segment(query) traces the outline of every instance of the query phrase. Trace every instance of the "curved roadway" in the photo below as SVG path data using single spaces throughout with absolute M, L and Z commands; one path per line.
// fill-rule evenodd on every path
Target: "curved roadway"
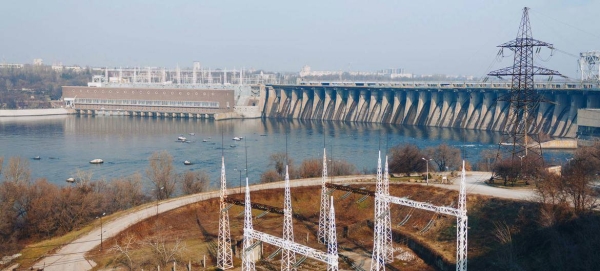
M 93 261 L 85 259 L 84 255 L 95 247 L 100 246 L 100 228 L 97 228 L 80 237 L 37 262 L 33 267 L 42 268 L 47 271 L 74 271 L 89 270 L 96 265 Z M 103 238 L 106 239 L 115 236 L 132 225 L 159 213 L 165 212 L 189 204 L 219 197 L 219 191 L 212 191 L 161 201 L 158 205 L 148 204 L 145 208 L 134 211 L 112 220 L 103 223 Z M 499 197 L 524 200 L 532 198 L 534 190 L 509 190 L 487 186 L 482 182 L 490 177 L 490 173 L 482 172 L 468 172 L 467 177 L 467 193 L 480 194 Z M 335 177 L 334 181 L 338 183 L 359 182 L 372 182 L 374 175 Z M 305 179 L 291 181 L 291 187 L 314 186 L 321 184 L 321 177 L 317 178 Z M 254 185 L 250 187 L 251 191 L 270 189 L 283 188 L 284 182 L 271 183 Z M 459 178 L 455 178 L 454 183 L 449 185 L 435 184 L 430 184 L 438 187 L 459 190 Z M 239 188 L 229 188 L 228 194 L 239 193 Z

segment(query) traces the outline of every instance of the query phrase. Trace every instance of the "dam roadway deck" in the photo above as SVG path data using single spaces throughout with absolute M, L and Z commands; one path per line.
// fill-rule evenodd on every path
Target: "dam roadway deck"
M 510 89 L 510 83 L 418 82 L 372 83 L 320 83 L 303 83 L 296 85 L 267 85 L 261 94 L 261 106 L 263 117 L 269 118 L 306 119 L 386 123 L 499 131 L 503 130 L 510 105 L 503 101 L 497 101 L 498 97 L 507 94 Z M 575 137 L 577 132 L 577 110 L 584 108 L 600 108 L 600 89 L 597 84 L 585 84 L 569 82 L 536 82 L 535 86 L 545 102 L 540 103 L 535 121 L 531 127 L 531 132 L 538 132 L 557 137 Z

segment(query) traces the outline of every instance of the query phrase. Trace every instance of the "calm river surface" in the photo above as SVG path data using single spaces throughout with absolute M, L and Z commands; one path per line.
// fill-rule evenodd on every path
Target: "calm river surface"
M 324 132 L 327 149 L 328 159 L 345 159 L 356 165 L 358 170 L 372 170 L 376 167 L 378 147 L 385 151 L 387 145 L 391 147 L 400 143 L 411 143 L 423 148 L 444 143 L 462 149 L 471 163 L 476 163 L 480 152 L 485 149 L 495 149 L 500 138 L 500 133 L 456 129 L 359 123 L 264 120 L 259 119 L 218 121 L 185 119 L 140 118 L 121 116 L 49 116 L 35 117 L 0 118 L 0 156 L 4 156 L 6 168 L 9 157 L 20 156 L 28 159 L 33 179 L 44 177 L 53 183 L 64 185 L 66 178 L 73 176 L 78 169 L 93 172 L 93 179 L 111 179 L 139 172 L 143 174 L 148 165 L 148 159 L 153 152 L 167 150 L 173 157 L 177 171 L 194 170 L 204 170 L 209 173 L 213 184 L 218 183 L 221 153 L 224 153 L 229 187 L 239 186 L 239 173 L 233 169 L 246 169 L 245 143 L 247 147 L 248 176 L 251 183 L 259 182 L 260 174 L 269 166 L 268 156 L 273 153 L 286 151 L 286 133 L 288 142 L 287 151 L 297 166 L 305 158 L 322 158 Z M 545 153 L 550 160 L 561 161 L 570 153 L 554 151 Z M 93 165 L 88 162 L 96 157 L 105 160 L 103 165 Z M 185 143 L 176 142 L 181 134 L 191 142 Z M 245 141 L 233 141 L 232 137 L 244 137 Z M 187 159 L 194 165 L 186 166 L 182 163 Z M 224 136 L 224 148 L 221 148 L 221 132 Z M 32 160 L 39 155 L 42 160 Z

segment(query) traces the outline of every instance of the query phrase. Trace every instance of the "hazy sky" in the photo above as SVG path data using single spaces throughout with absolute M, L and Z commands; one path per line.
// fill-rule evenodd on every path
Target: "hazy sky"
M 403 68 L 410 72 L 422 74 L 434 73 L 484 75 L 490 66 L 494 69 L 512 65 L 512 57 L 505 58 L 499 63 L 494 61 L 498 50 L 495 46 L 515 38 L 524 5 L 531 8 L 530 16 L 534 38 L 554 44 L 557 49 L 576 55 L 581 51 L 600 50 L 600 1 L 588 0 L 543 1 L 503 0 L 410 1 L 398 0 L 347 1 L 339 0 L 304 1 L 235 1 L 227 0 L 205 1 L 121 1 L 27 1 L 3 1 L 0 19 L 0 50 L 3 60 L 8 63 L 32 63 L 33 58 L 42 58 L 46 64 L 61 62 L 66 65 L 117 66 L 138 66 L 191 67 L 193 61 L 200 61 L 203 67 L 220 68 L 248 67 L 278 71 L 299 71 L 303 65 L 309 65 L 314 70 L 353 70 L 372 71 L 385 68 Z M 544 50 L 536 61 L 541 65 L 558 70 L 571 76 L 577 76 L 577 58 L 557 51 L 548 62 L 541 62 L 550 56 L 550 50 Z

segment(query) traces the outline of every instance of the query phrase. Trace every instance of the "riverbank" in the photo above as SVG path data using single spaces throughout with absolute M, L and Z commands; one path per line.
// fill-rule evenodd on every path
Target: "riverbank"
M 50 108 L 48 109 L 31 109 L 9 110 L 0 110 L 0 117 L 14 117 L 35 116 L 39 116 L 62 115 L 67 115 L 75 113 L 72 110 L 63 108 Z

